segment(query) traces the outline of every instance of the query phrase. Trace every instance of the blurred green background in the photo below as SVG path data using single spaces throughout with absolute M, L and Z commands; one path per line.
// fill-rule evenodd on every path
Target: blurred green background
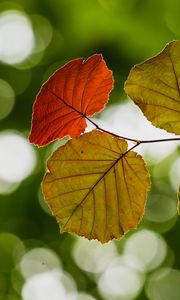
M 152 185 L 148 198 L 145 216 L 138 230 L 131 231 L 124 239 L 103 245 L 95 241 L 90 242 L 69 234 L 60 235 L 58 225 L 43 200 L 40 185 L 45 169 L 46 160 L 56 146 L 64 142 L 64 140 L 44 148 L 39 149 L 29 144 L 27 138 L 30 131 L 32 107 L 36 95 L 44 81 L 58 68 L 70 60 L 81 56 L 86 58 L 95 53 L 102 53 L 109 67 L 114 73 L 115 87 L 106 110 L 96 117 L 107 128 L 136 137 L 140 134 L 146 139 L 148 134 L 152 139 L 157 131 L 159 138 L 165 135 L 164 130 L 153 129 L 136 108 L 127 100 L 123 90 L 123 85 L 132 66 L 162 50 L 166 43 L 174 39 L 180 39 L 180 0 L 32 0 L 1 1 L 0 0 L 0 300 L 91 300 L 95 299 L 120 300 L 143 299 L 160 300 L 180 300 L 180 220 L 176 212 L 177 203 L 176 192 L 180 177 L 180 147 L 177 142 L 172 145 L 166 143 L 160 146 L 142 150 L 151 172 Z M 145 125 L 150 129 L 142 130 Z

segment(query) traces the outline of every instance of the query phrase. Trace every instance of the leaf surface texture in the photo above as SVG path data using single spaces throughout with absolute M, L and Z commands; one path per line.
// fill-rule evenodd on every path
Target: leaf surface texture
M 86 127 L 86 123 L 85 116 L 89 116 L 103 109 L 108 100 L 110 91 L 112 90 L 113 84 L 112 72 L 108 69 L 104 60 L 103 59 L 101 54 L 95 54 L 86 61 L 81 58 L 76 59 L 71 61 L 55 72 L 42 87 L 38 95 L 37 95 L 33 110 L 32 126 L 29 138 L 30 142 L 39 146 L 43 146 L 57 139 L 62 138 L 67 135 L 71 136 L 72 138 L 81 134 Z
M 54 152 L 47 164 L 48 170 L 44 178 L 42 187 L 45 199 L 50 207 L 58 222 L 62 231 L 74 232 L 89 239 L 97 239 L 103 243 L 115 238 L 120 238 L 131 228 L 136 228 L 144 213 L 144 209 L 149 182 L 149 177 L 147 169 L 141 156 L 131 151 L 124 155 L 127 150 L 127 142 L 96 130 L 79 137 L 71 140 Z
M 125 84 L 125 91 L 129 96 L 140 108 L 148 120 L 150 120 L 154 126 L 164 129 L 169 132 L 179 135 L 180 133 L 180 41 L 173 41 L 166 46 L 163 51 L 156 56 L 140 64 L 133 67 Z

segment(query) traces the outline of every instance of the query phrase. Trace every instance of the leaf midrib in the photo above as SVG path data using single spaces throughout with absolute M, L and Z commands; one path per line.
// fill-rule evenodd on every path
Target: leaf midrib
M 76 211 L 82 204 L 87 198 L 89 195 L 94 189 L 97 185 L 107 174 L 124 156 L 128 154 L 131 150 L 137 146 L 138 145 L 135 145 L 124 153 L 120 155 L 120 157 L 114 161 L 114 162 L 104 173 L 98 180 L 90 189 L 83 199 L 80 202 L 74 209 L 66 222 L 62 227 L 62 231 L 64 229 L 72 217 L 73 215 Z

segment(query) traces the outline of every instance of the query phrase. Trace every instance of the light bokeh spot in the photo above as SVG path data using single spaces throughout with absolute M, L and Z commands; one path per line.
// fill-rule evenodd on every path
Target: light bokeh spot
M 84 292 L 80 293 L 77 295 L 73 297 L 75 298 L 72 298 L 72 300 L 96 300 L 94 297 L 86 293 L 82 293 Z M 71 299 L 67 299 L 70 300 L 71 300 Z
M 2 79 L 0 79 L 0 120 L 1 120 L 7 117 L 11 112 L 14 106 L 15 99 L 15 95 L 14 91 L 10 85 L 9 84 L 9 83 Z
M 142 271 L 147 271 L 152 270 L 158 267 L 164 260 L 166 256 L 167 252 L 167 246 L 165 240 L 158 234 L 152 231 L 148 230 L 142 230 L 135 233 L 131 236 L 127 240 L 125 244 L 124 249 L 125 254 L 128 254 L 136 256 L 141 262 L 142 266 Z
M 67 296 L 67 300 L 73 300 L 75 299 L 75 295 L 77 295 L 77 289 L 76 284 L 73 278 L 69 273 L 65 272 L 64 271 L 61 275 L 61 282 L 63 285 L 66 291 Z
M 0 167 L 1 165 L 0 172 L 0 179 L 4 180 L 8 182 L 19 182 L 21 181 L 31 174 L 36 164 L 36 154 L 33 148 L 24 137 L 19 134 L 15 132 L 4 131 L 0 133 Z
M 141 273 L 142 273 L 143 265 L 143 264 L 139 257 L 131 254 L 126 254 L 124 253 L 120 255 L 112 261 L 111 266 L 113 266 L 113 267 L 117 265 L 128 266 L 126 267 L 133 269 L 131 270 L 136 270 L 140 272 Z
M 65 288 L 62 283 L 61 280 L 61 274 L 58 273 L 60 272 L 53 270 L 55 271 L 52 271 L 36 274 L 28 279 L 25 283 L 22 290 L 22 296 L 23 300 L 52 300 L 68 300 Z
M 87 272 L 95 273 L 99 273 L 104 271 L 107 267 L 110 262 L 118 255 L 117 252 L 116 246 L 113 242 L 106 244 L 102 245 L 102 244 L 95 240 L 90 241 L 86 239 L 81 238 L 77 238 L 73 251 L 73 256 L 76 263 L 80 268 Z
M 180 271 L 178 270 L 167 268 L 162 268 L 164 269 L 159 269 L 159 270 L 152 274 L 148 281 L 146 291 L 147 295 L 150 300 L 163 300 L 167 299 L 174 300 L 178 300 L 180 296 Z
M 21 257 L 22 256 L 23 256 L 25 252 L 25 248 L 23 243 L 19 237 L 11 233 L 7 232 L 4 232 L 0 233 L 0 268 L 1 272 L 6 272 L 11 270 L 19 261 Z
M 145 214 L 145 219 L 149 220 L 150 221 L 159 223 L 166 222 L 173 218 L 177 213 L 177 204 L 175 200 L 176 199 L 171 198 L 161 194 L 153 194 L 147 202 Z
M 34 47 L 35 40 L 34 39 L 34 34 L 32 28 L 31 23 L 29 19 L 26 15 L 19 11 L 8 10 L 0 14 L 0 60 L 5 63 L 10 64 L 18 64 L 25 60 L 32 52 Z
M 43 248 L 35 248 L 26 253 L 23 257 L 20 263 L 20 269 L 23 276 L 25 278 L 31 277 L 33 275 L 51 270 L 60 268 L 61 266 L 60 262 L 58 257 L 52 250 Z
M 172 165 L 170 171 L 170 179 L 173 189 L 174 187 L 175 192 L 179 191 L 178 190 L 178 188 L 180 184 L 180 158 L 177 158 Z
M 0 194 L 4 195 L 8 195 L 16 191 L 18 188 L 20 184 L 19 182 L 11 182 L 4 180 L 1 178 L 0 179 Z
M 134 299 L 139 293 L 144 283 L 144 276 L 136 270 L 131 268 L 126 265 L 121 264 L 121 262 L 107 268 L 100 278 L 98 283 L 98 287 L 101 294 L 105 299 L 126 300 Z
M 48 19 L 43 16 L 39 15 L 32 15 L 31 18 L 32 23 L 34 28 L 34 32 L 36 43 L 36 45 L 34 51 L 36 52 L 40 52 L 44 51 L 51 41 L 53 32 L 53 29 L 51 24 Z

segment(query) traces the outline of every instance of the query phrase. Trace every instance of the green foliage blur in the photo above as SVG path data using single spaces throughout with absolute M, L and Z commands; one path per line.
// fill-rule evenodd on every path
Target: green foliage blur
M 32 106 L 41 85 L 54 71 L 70 60 L 79 57 L 86 58 L 95 53 L 102 53 L 109 67 L 113 72 L 115 80 L 115 88 L 111 95 L 108 107 L 126 102 L 126 98 L 123 88 L 124 83 L 132 66 L 156 54 L 171 40 L 180 39 L 180 2 L 176 0 L 44 0 L 26 0 L 6 1 L 0 0 L 0 6 L 0 148 L 3 134 L 11 132 L 21 136 L 27 141 L 31 123 Z M 84 269 L 75 259 L 74 249 L 78 240 L 75 236 L 68 234 L 60 235 L 58 225 L 43 201 L 40 187 L 46 168 L 46 160 L 53 150 L 53 145 L 43 148 L 32 147 L 36 157 L 35 168 L 20 180 L 14 181 L 9 177 L 13 187 L 8 190 L 8 180 L 2 177 L 3 172 L 0 164 L 0 300 L 41 300 L 37 295 L 32 296 L 21 291 L 31 275 L 26 276 L 22 273 L 32 268 L 31 264 L 22 272 L 22 258 L 31 250 L 39 248 L 52 250 L 54 254 L 61 263 L 61 268 L 76 286 L 77 299 L 91 300 L 96 299 L 123 299 L 180 300 L 180 276 L 178 271 L 173 281 L 171 276 L 167 283 L 171 293 L 168 299 L 157 293 L 153 277 L 155 273 L 163 269 L 180 271 L 180 219 L 176 214 L 177 198 L 176 191 L 173 185 L 173 176 L 178 176 L 179 172 L 175 165 L 179 166 L 180 146 L 173 150 L 166 157 L 155 164 L 150 158 L 147 159 L 151 174 L 152 183 L 148 198 L 145 216 L 138 230 L 130 232 L 127 237 L 120 241 L 112 242 L 120 258 L 124 251 L 126 242 L 137 232 L 143 230 L 158 233 L 158 237 L 165 242 L 166 254 L 160 263 L 144 272 L 143 283 L 137 294 L 118 296 L 108 296 L 103 293 L 99 278 L 103 281 L 101 272 L 94 275 L 92 271 Z M 29 19 L 34 37 L 34 45 L 31 51 L 23 61 L 12 63 L 5 60 L 1 54 L 1 43 L 6 43 L 6 39 L 1 38 L 3 23 L 1 19 L 2 14 L 15 11 L 21 13 Z M 2 95 L 4 90 L 11 94 L 11 88 L 14 92 L 15 99 L 13 107 L 7 116 L 1 118 L 5 103 Z M 55 296 L 48 298 L 46 294 L 42 300 L 71 299 Z M 7 154 L 0 161 L 11 161 Z M 10 166 L 8 176 L 12 176 L 14 169 Z M 16 145 L 12 143 L 12 150 L 16 151 Z M 13 168 L 21 168 L 21 157 L 18 166 Z M 31 274 L 37 274 L 35 266 Z M 17 48 L 15 39 L 13 48 Z M 25 35 L 21 40 L 27 40 Z M 164 281 L 163 288 L 167 290 Z M 91 261 L 92 257 L 86 257 Z M 67 281 L 66 286 L 70 289 Z

